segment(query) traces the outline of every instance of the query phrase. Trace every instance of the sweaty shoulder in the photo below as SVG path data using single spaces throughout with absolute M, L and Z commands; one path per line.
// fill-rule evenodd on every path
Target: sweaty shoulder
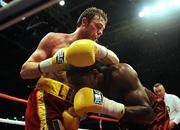
M 113 65 L 111 66 L 112 76 L 112 81 L 113 79 L 112 83 L 113 82 L 116 84 L 122 85 L 122 87 L 124 86 L 125 88 L 130 90 L 138 88 L 137 87 L 137 85 L 139 82 L 138 76 L 135 70 L 129 65 L 125 63 L 121 63 L 117 65 Z
M 69 45 L 69 43 L 67 39 L 68 39 L 68 34 L 61 33 L 57 33 L 51 32 L 49 33 L 45 36 L 44 36 L 39 45 L 39 49 L 40 48 L 44 50 L 46 50 L 46 52 L 49 52 L 49 55 L 53 55 L 58 49 L 65 47 Z
M 117 65 L 113 65 L 110 67 L 112 71 L 118 71 L 118 73 L 123 73 L 121 74 L 125 73 L 130 74 L 136 76 L 137 76 L 137 72 L 128 64 L 124 63 L 120 63 Z
M 60 44 L 66 43 L 67 45 L 68 34 L 61 33 L 57 33 L 51 32 L 49 33 L 41 40 L 45 41 L 42 43 L 47 44 L 48 42 L 49 46 L 56 46 Z

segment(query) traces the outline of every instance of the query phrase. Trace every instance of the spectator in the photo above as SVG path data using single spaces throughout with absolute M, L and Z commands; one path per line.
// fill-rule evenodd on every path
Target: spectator
M 166 93 L 165 86 L 164 88 L 163 84 L 159 83 L 156 83 L 153 88 L 153 89 L 155 93 L 158 97 L 163 99 L 164 100 L 167 107 L 168 112 L 170 117 L 169 128 L 171 130 L 171 129 L 175 130 L 177 128 L 178 130 L 179 125 L 178 125 L 180 123 L 180 100 L 178 96 L 171 94 Z M 177 127 L 175 127 L 177 124 Z

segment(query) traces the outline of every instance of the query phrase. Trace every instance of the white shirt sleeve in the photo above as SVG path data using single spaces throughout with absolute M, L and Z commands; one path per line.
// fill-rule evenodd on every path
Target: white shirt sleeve
M 166 92 L 165 97 L 165 102 L 169 113 L 170 119 L 171 120 L 172 120 L 177 124 L 179 124 L 180 122 L 180 101 L 179 97 L 176 97 L 178 96 L 171 94 L 167 94 Z

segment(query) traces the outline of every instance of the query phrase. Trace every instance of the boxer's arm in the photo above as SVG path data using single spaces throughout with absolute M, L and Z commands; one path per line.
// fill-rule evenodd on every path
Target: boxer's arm
M 62 71 L 66 70 L 66 64 L 70 64 L 79 67 L 83 67 L 91 65 L 95 63 L 95 54 L 97 53 L 98 58 L 105 57 L 105 52 L 101 51 L 94 45 L 94 41 L 92 44 L 91 40 L 83 40 L 83 44 L 81 44 L 82 42 L 82 40 L 76 41 L 69 47 L 65 48 L 62 48 L 55 53 L 53 57 L 47 59 L 47 52 L 51 51 L 49 50 L 45 50 L 50 48 L 47 47 L 46 41 L 50 42 L 48 41 L 50 40 L 43 40 L 37 49 L 23 66 L 21 72 L 21 76 L 24 78 L 32 78 L 39 77 L 41 73 L 46 73 L 55 71 L 59 70 Z M 86 41 L 90 41 L 90 43 L 88 42 Z
M 124 104 L 116 102 L 107 98 L 103 96 L 101 92 L 90 88 L 81 88 L 76 94 L 74 100 L 74 108 L 76 113 L 80 116 L 86 115 L 89 112 L 98 113 L 107 115 L 111 116 L 120 120 L 121 119 L 127 121 L 131 121 L 141 123 L 151 123 L 154 117 L 152 109 L 149 105 L 133 105 L 125 106 Z
M 103 96 L 101 92 L 100 91 L 89 88 L 81 88 L 76 94 L 74 100 L 74 108 L 76 113 L 80 116 L 86 115 L 89 112 L 98 113 L 108 115 L 118 119 L 121 119 L 123 116 L 125 112 L 125 106 L 123 104 L 119 103 L 118 103 Z
M 101 53 L 103 49 L 106 49 L 106 55 L 104 57 L 100 57 L 96 56 L 96 59 L 101 62 L 107 65 L 115 64 L 119 64 L 119 59 L 116 54 L 112 51 L 103 46 L 102 46 L 98 44 L 96 44 L 97 48 L 98 46 Z
M 149 99 L 145 91 L 143 86 L 140 81 L 137 73 L 130 65 L 123 63 L 124 64 L 119 64 L 118 68 L 117 73 L 113 73 L 115 74 L 113 78 L 117 80 L 117 84 L 121 84 L 121 86 L 122 88 L 124 85 L 124 89 L 126 89 L 128 85 L 129 89 L 128 97 L 127 95 L 126 97 L 126 110 L 123 120 L 130 120 L 134 122 L 145 123 L 151 123 L 154 117 L 154 114 L 152 109 L 150 105 L 149 104 Z
M 124 121 L 132 121 L 137 123 L 141 123 L 148 124 L 152 123 L 152 122 L 154 118 L 154 114 L 152 108 L 148 105 L 134 105 L 132 106 L 126 106 L 126 111 L 123 118 Z
M 37 48 L 24 64 L 23 64 L 21 69 L 20 74 L 23 79 L 31 79 L 38 78 L 41 74 L 41 73 L 38 68 L 38 66 L 39 62 L 44 60 L 48 58 L 49 54 L 50 56 L 52 52 L 51 51 L 50 43 L 50 39 L 52 39 L 52 33 L 48 33 L 40 42 Z
M 118 57 L 114 53 L 103 46 L 100 45 L 91 40 L 84 39 L 82 40 L 78 40 L 73 43 L 67 48 L 63 48 L 58 51 L 52 58 L 46 59 L 48 56 L 47 52 L 49 52 L 50 48 L 46 46 L 41 46 L 45 44 L 41 44 L 24 65 L 22 66 L 21 73 L 22 78 L 35 78 L 39 77 L 41 73 L 45 73 L 54 71 L 59 70 L 65 70 L 65 68 L 66 64 L 70 64 L 77 67 L 84 67 L 89 66 L 95 63 L 96 59 L 101 61 L 105 64 L 117 64 L 119 61 Z M 44 39 L 43 41 L 42 39 L 42 43 L 47 43 L 45 42 L 49 40 Z

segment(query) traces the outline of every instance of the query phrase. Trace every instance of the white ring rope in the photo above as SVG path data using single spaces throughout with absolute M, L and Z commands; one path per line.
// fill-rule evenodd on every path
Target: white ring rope
M 25 122 L 23 121 L 13 120 L 0 118 L 0 122 L 3 123 L 11 124 L 18 125 L 25 126 Z
M 25 126 L 25 122 L 23 121 L 13 120 L 0 118 L 0 123 L 4 123 L 9 124 L 18 125 Z M 89 129 L 80 129 L 80 128 L 77 130 L 91 130 Z

